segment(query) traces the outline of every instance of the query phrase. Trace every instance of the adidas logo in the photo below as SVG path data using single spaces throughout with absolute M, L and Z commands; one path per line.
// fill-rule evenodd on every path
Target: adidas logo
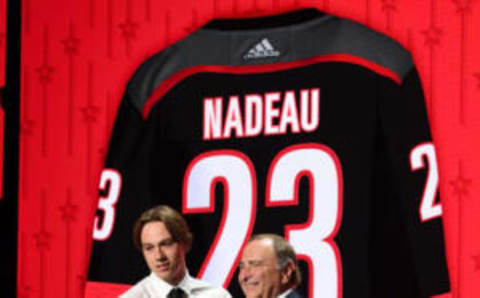
M 269 57 L 276 57 L 280 55 L 279 51 L 275 50 L 270 42 L 267 38 L 263 38 L 260 42 L 253 46 L 244 57 L 244 59 L 260 58 Z

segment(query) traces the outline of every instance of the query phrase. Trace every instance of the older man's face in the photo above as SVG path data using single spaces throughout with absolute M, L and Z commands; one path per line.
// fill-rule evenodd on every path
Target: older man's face
M 285 282 L 284 274 L 282 274 L 277 265 L 277 259 L 273 247 L 272 241 L 269 239 L 262 239 L 249 242 L 244 249 L 240 263 L 239 272 L 239 282 L 242 289 L 247 298 L 259 297 L 266 298 L 276 297 L 278 295 L 282 293 Z

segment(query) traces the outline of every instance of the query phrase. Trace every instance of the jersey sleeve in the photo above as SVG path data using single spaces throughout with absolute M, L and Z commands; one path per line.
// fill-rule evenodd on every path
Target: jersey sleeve
M 450 291 L 449 279 L 446 262 L 442 221 L 442 209 L 439 196 L 438 185 L 438 168 L 435 154 L 435 150 L 430 131 L 422 88 L 416 69 L 413 67 L 407 72 L 400 84 L 387 80 L 380 82 L 377 96 L 379 100 L 379 129 L 381 149 L 385 157 L 387 170 L 383 171 L 388 175 L 391 189 L 387 192 L 392 195 L 392 204 L 399 213 L 398 218 L 403 228 L 398 230 L 404 231 L 405 236 L 400 235 L 396 238 L 408 241 L 398 245 L 407 249 L 410 258 L 407 263 L 411 264 L 417 289 L 422 297 L 429 297 Z M 392 259 L 398 257 L 393 253 L 387 256 Z M 388 268 L 394 271 L 396 268 Z
M 121 101 L 110 140 L 109 149 L 100 179 L 99 190 L 99 196 L 94 223 L 93 240 L 88 277 L 88 282 L 103 283 L 114 289 L 116 284 L 123 285 L 132 284 L 138 280 L 133 280 L 132 276 L 141 276 L 145 272 L 138 272 L 139 264 L 143 263 L 141 256 L 135 249 L 132 242 L 132 231 L 133 223 L 149 203 L 150 182 L 149 171 L 149 146 L 145 141 L 145 129 L 146 121 L 142 118 L 141 113 L 132 102 L 128 90 Z M 122 270 L 118 270 L 118 262 L 122 262 Z
M 99 183 L 99 195 L 93 227 L 93 240 L 88 273 L 85 297 L 97 297 L 94 295 L 109 295 L 115 297 L 122 293 L 139 280 L 148 274 L 149 270 L 144 261 L 142 255 L 134 246 L 132 239 L 132 230 L 135 222 L 140 214 L 155 204 L 162 203 L 161 190 L 153 194 L 153 190 L 158 189 L 158 185 L 162 184 L 162 177 L 154 166 L 168 159 L 163 157 L 164 153 L 161 149 L 162 132 L 165 128 L 166 116 L 161 108 L 162 112 L 157 113 L 158 118 L 153 120 L 143 115 L 145 104 L 160 81 L 166 76 L 165 72 L 169 70 L 168 58 L 174 47 L 172 46 L 147 59 L 135 72 L 129 81 L 117 112 L 114 125 L 108 146 L 108 150 Z M 163 107 L 166 96 L 162 95 L 156 107 Z M 122 269 L 118 270 L 118 263 L 122 263 Z

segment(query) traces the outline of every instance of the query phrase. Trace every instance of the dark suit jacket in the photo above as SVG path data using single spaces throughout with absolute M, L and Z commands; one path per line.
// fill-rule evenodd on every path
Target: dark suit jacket
M 293 291 L 289 293 L 286 297 L 287 298 L 303 298 L 299 293 L 294 290 Z

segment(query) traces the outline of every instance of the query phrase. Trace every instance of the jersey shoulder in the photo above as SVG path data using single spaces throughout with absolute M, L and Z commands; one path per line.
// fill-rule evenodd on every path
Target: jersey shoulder
M 410 52 L 397 41 L 386 35 L 357 22 L 346 19 L 339 19 L 339 29 L 338 38 L 332 46 L 336 48 L 331 51 L 346 52 L 361 57 L 384 67 L 396 73 L 402 80 L 408 72 L 413 66 L 413 61 Z
M 241 66 L 267 63 L 263 59 L 249 60 L 244 59 L 244 54 L 252 45 L 266 37 L 271 37 L 279 46 L 286 45 L 290 50 L 288 55 L 282 55 L 276 60 L 269 61 L 270 64 L 295 62 L 323 56 L 334 55 L 352 56 L 385 68 L 394 73 L 401 81 L 413 65 L 410 53 L 396 41 L 385 35 L 354 21 L 330 15 L 325 15 L 314 22 L 294 30 L 264 30 L 260 27 L 246 34 L 232 30 L 213 30 L 207 25 L 161 51 L 145 61 L 138 69 L 127 86 L 127 91 L 135 108 L 141 111 L 148 98 L 156 89 L 159 85 L 178 73 L 199 66 L 211 65 L 232 66 Z M 243 22 L 240 18 L 231 22 Z

